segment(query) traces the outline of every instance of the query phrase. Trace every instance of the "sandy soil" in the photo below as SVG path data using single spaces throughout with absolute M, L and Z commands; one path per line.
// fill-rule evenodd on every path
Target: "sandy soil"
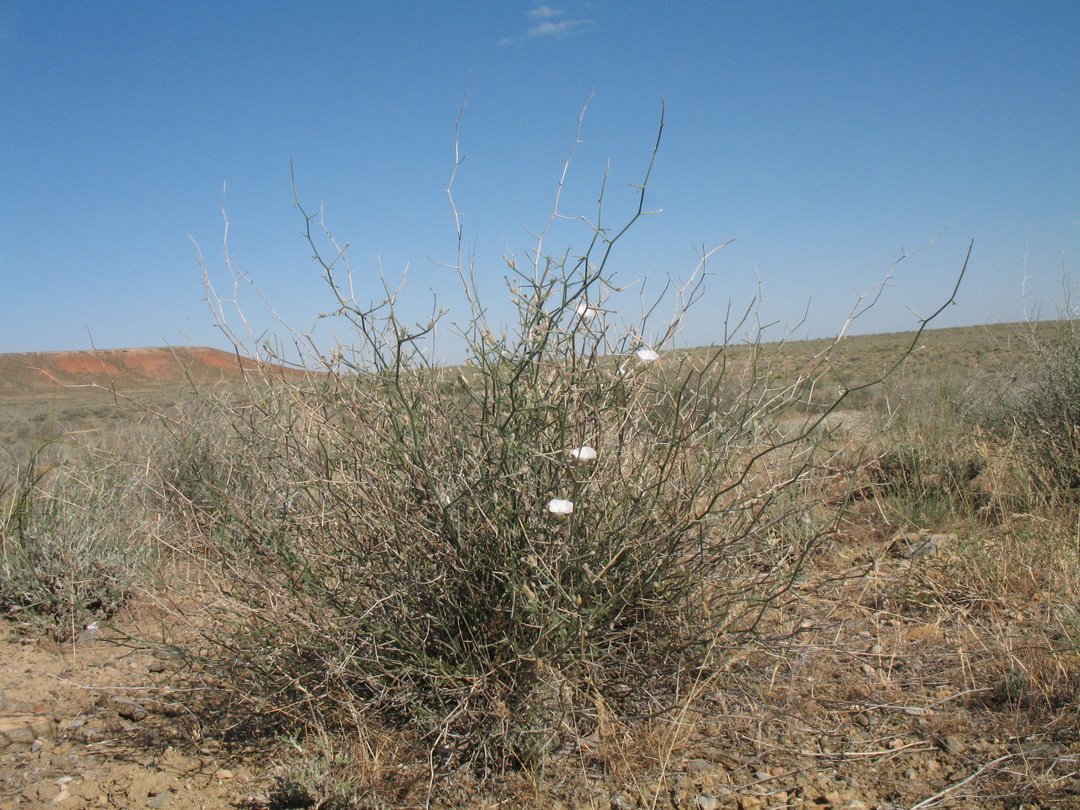
M 224 752 L 217 740 L 201 738 L 177 697 L 186 684 L 175 661 L 110 641 L 107 636 L 70 644 L 14 634 L 8 624 L 0 626 L 0 807 L 132 807 L 204 808 L 227 807 L 251 798 L 255 783 L 251 769 Z

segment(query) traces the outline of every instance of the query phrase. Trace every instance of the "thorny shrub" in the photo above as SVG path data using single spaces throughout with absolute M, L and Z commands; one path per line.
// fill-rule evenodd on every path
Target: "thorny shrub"
M 243 401 L 215 401 L 218 417 L 184 425 L 185 446 L 205 454 L 196 432 L 211 423 L 228 425 L 227 462 L 181 464 L 183 480 L 172 492 L 198 529 L 216 538 L 223 585 L 209 637 L 214 660 L 238 695 L 288 725 L 346 729 L 365 717 L 417 732 L 438 760 L 503 767 L 531 762 L 594 731 L 600 709 L 624 718 L 662 714 L 709 665 L 717 638 L 753 637 L 763 613 L 787 595 L 807 555 L 828 528 L 812 519 L 817 473 L 829 467 L 812 438 L 818 415 L 793 432 L 776 431 L 810 377 L 830 377 L 827 352 L 794 381 L 780 386 L 728 366 L 726 350 L 659 354 L 700 292 L 701 267 L 676 293 L 676 318 L 650 343 L 652 309 L 629 328 L 616 323 L 623 294 L 612 278 L 613 248 L 642 214 L 651 160 L 635 212 L 620 230 L 583 217 L 589 241 L 578 257 L 546 253 L 542 236 L 527 260 L 508 259 L 508 286 L 517 321 L 505 332 L 492 326 L 469 273 L 459 271 L 471 313 L 456 325 L 468 348 L 465 367 L 449 368 L 430 361 L 422 348 L 438 320 L 412 328 L 398 314 L 395 291 L 385 285 L 372 306 L 357 302 L 344 252 L 302 207 L 309 243 L 356 342 L 326 358 L 303 333 L 295 339 L 315 368 L 302 384 L 271 379 L 252 383 Z M 239 348 L 248 339 L 233 332 L 219 320 Z

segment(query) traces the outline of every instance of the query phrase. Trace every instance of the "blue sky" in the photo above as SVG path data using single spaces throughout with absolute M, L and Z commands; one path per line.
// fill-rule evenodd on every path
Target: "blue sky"
M 455 274 L 438 264 L 454 261 L 454 220 L 444 192 L 454 163 L 454 123 L 468 82 L 455 199 L 484 298 L 496 318 L 506 317 L 503 254 L 525 255 L 548 216 L 579 113 L 589 104 L 560 209 L 565 215 L 593 215 L 605 166 L 610 166 L 605 205 L 612 223 L 629 214 L 646 168 L 664 100 L 667 122 L 646 204 L 664 212 L 640 221 L 613 254 L 617 281 L 689 276 L 697 251 L 737 238 L 709 260 L 707 290 L 679 340 L 693 345 L 719 341 L 724 310 L 745 308 L 761 288 L 760 318 L 805 337 L 836 334 L 857 294 L 876 285 L 900 253 L 934 243 L 898 266 L 883 301 L 854 326 L 860 332 L 905 331 L 946 297 L 971 239 L 976 245 L 959 301 L 936 324 L 946 326 L 1055 316 L 1063 296 L 1061 278 L 1080 256 L 1080 6 L 1074 2 L 685 2 L 484 0 L 480 2 L 67 2 L 12 0 L 0 6 L 0 282 L 0 352 L 168 345 L 229 345 L 213 324 L 192 242 L 197 242 L 220 289 L 230 289 L 222 248 L 224 201 L 232 256 L 291 325 L 324 341 L 349 339 L 340 327 L 314 318 L 333 306 L 300 234 L 304 223 L 292 203 L 291 162 L 302 203 L 324 212 L 336 238 L 349 244 L 358 298 L 376 295 L 377 268 L 394 280 L 409 268 L 402 306 L 421 317 L 434 293 L 452 321 L 465 318 Z M 588 231 L 567 220 L 553 230 L 548 245 L 555 254 L 584 246 Z M 243 304 L 255 333 L 281 328 L 248 293 Z M 447 336 L 437 351 L 454 360 L 455 343 Z

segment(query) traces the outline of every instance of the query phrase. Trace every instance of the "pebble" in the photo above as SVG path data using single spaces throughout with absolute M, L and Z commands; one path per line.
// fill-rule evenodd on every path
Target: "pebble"
M 964 749 L 962 742 L 956 737 L 952 735 L 947 735 L 939 741 L 939 747 L 946 753 L 952 756 L 960 756 Z
M 687 761 L 686 768 L 688 772 L 697 774 L 712 771 L 717 769 L 717 764 L 701 758 L 697 758 Z
M 1039 758 L 1055 757 L 1065 752 L 1066 748 L 1063 744 L 1055 742 L 1026 742 L 1013 747 L 1011 751 L 1026 757 Z
M 55 738 L 55 724 L 51 717 L 41 714 L 14 714 L 0 717 L 0 750 L 23 751 L 30 750 L 37 740 L 47 740 Z
M 703 747 L 697 750 L 700 755 L 699 759 L 706 759 L 732 769 L 738 768 L 741 764 L 741 759 L 736 752 L 726 750 L 713 747 Z
M 78 634 L 77 639 L 77 643 L 88 644 L 92 643 L 101 637 L 102 633 L 97 622 L 93 622 Z
M 721 807 L 720 800 L 717 796 L 709 794 L 697 796 L 696 803 L 698 810 L 717 810 Z
M 143 706 L 136 702 L 116 697 L 112 697 L 110 703 L 120 716 L 133 722 L 139 722 L 147 717 L 147 712 Z

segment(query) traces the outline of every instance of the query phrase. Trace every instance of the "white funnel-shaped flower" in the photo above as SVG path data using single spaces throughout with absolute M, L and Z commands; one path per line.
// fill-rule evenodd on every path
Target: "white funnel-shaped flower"
M 564 499 L 552 499 L 547 504 L 547 511 L 559 516 L 564 516 L 572 514 L 574 510 L 574 505 L 572 501 Z

